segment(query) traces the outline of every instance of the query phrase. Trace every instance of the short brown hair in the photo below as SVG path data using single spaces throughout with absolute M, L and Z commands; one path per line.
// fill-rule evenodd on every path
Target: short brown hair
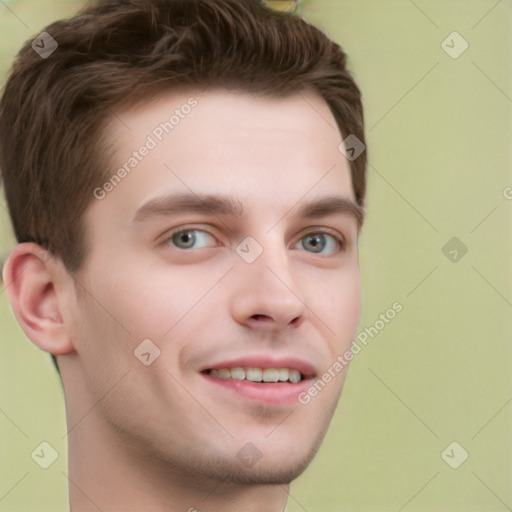
M 93 190 L 101 184 L 109 174 L 107 149 L 100 144 L 102 130 L 111 116 L 113 107 L 130 105 L 178 86 L 202 87 L 211 85 L 278 97 L 309 89 L 315 89 L 328 104 L 344 137 L 353 134 L 364 144 L 363 110 L 360 91 L 346 68 L 346 53 L 318 29 L 297 16 L 282 17 L 269 14 L 258 5 L 258 0 L 98 0 L 71 19 L 52 23 L 44 29 L 59 45 L 46 59 L 39 55 L 28 41 L 19 52 L 3 94 L 0 107 L 0 163 L 9 211 L 18 242 L 36 242 L 61 258 L 69 272 L 78 271 L 88 251 L 83 214 L 93 198 Z M 352 182 L 357 203 L 363 207 L 366 184 L 366 155 L 364 151 L 351 165 Z

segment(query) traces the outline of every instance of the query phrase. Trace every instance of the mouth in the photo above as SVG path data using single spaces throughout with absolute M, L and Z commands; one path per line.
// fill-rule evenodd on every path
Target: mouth
M 201 373 L 208 383 L 212 385 L 217 397 L 219 390 L 223 390 L 230 396 L 239 399 L 263 402 L 268 405 L 292 405 L 298 402 L 298 395 L 310 386 L 316 374 L 315 370 L 309 363 L 293 359 L 279 360 L 259 357 L 221 363 L 203 369 Z
M 292 368 L 271 368 L 249 367 L 235 367 L 231 368 L 225 367 L 226 368 L 212 369 L 205 370 L 202 372 L 212 377 L 214 377 L 225 380 L 233 379 L 234 380 L 266 384 L 285 382 L 295 384 L 300 382 L 306 378 L 299 370 Z

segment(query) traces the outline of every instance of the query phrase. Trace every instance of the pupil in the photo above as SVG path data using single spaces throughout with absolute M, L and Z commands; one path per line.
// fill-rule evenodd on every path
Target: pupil
M 313 249 L 314 248 L 319 248 L 319 250 L 315 252 L 320 252 L 322 249 L 323 248 L 322 243 L 319 236 L 309 236 L 308 238 L 308 242 L 312 242 Z
M 189 244 L 190 246 L 190 241 L 194 242 L 193 241 L 194 238 L 190 231 L 185 231 L 183 232 L 182 232 L 177 235 L 180 241 L 185 244 Z

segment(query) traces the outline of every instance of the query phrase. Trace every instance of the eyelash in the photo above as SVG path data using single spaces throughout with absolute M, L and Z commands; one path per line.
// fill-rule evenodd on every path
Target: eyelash
M 337 247 L 337 254 L 346 251 L 346 240 L 336 232 L 327 228 L 319 228 L 317 229 L 306 233 L 296 242 L 299 243 L 303 239 L 311 235 L 326 234 L 331 236 L 335 240 Z M 213 234 L 206 230 L 189 227 L 181 227 L 167 234 L 162 242 L 164 244 L 171 245 L 172 238 L 177 234 L 196 231 L 206 233 L 212 237 L 218 239 Z M 188 251 L 193 250 L 193 248 L 185 249 L 178 247 L 174 244 L 171 246 L 181 251 Z M 328 256 L 328 254 L 310 252 L 311 254 L 322 257 Z

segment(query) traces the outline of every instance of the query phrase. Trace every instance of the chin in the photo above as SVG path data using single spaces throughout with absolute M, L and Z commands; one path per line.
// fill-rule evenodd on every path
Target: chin
M 230 461 L 223 465 L 219 464 L 218 461 L 214 471 L 214 478 L 240 485 L 282 485 L 290 483 L 301 475 L 310 463 L 316 453 L 316 449 L 300 459 L 279 461 L 265 461 L 265 457 L 263 457 L 251 466 L 242 464 L 238 461 L 234 464 Z
M 324 433 L 318 433 L 316 439 L 310 439 L 308 443 L 301 442 L 293 443 L 285 450 L 277 450 L 261 448 L 261 452 L 253 445 L 249 449 L 246 445 L 235 452 L 235 456 L 226 457 L 225 455 L 202 461 L 201 470 L 204 476 L 240 485 L 281 485 L 290 483 L 301 475 L 311 462 L 318 450 L 324 437 Z M 243 456 L 249 454 L 248 458 Z

